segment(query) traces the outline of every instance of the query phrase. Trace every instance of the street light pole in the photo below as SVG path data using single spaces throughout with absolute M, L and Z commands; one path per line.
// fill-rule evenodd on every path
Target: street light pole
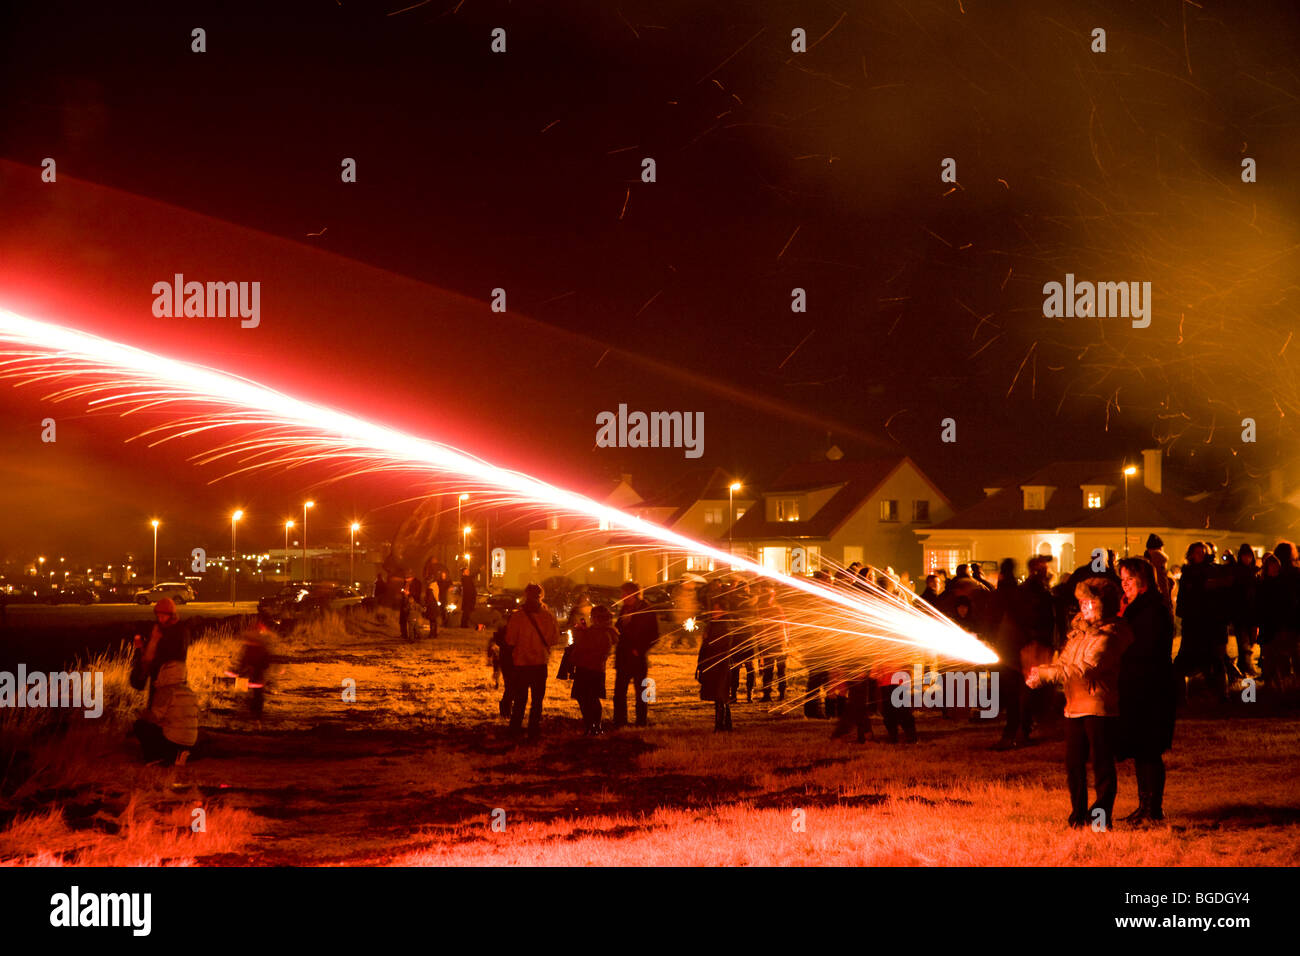
M 285 541 L 286 577 L 286 583 L 291 577 L 291 565 L 290 558 L 288 554 L 289 542 L 289 531 L 294 525 L 294 521 L 288 518 L 285 522 Z
M 733 482 L 728 486 L 729 498 L 728 537 L 728 551 L 730 557 L 733 553 L 734 497 L 734 493 L 739 490 L 742 486 L 740 482 Z
M 237 521 L 241 519 L 243 515 L 243 511 L 238 509 L 232 513 L 231 525 L 232 535 L 232 543 L 231 566 L 230 574 L 231 578 L 231 603 L 233 607 L 236 603 L 237 557 L 236 536 L 236 527 Z
M 1131 465 L 1125 465 L 1123 469 L 1124 479 L 1124 519 L 1125 523 L 1124 536 L 1124 557 L 1129 557 L 1129 546 L 1128 542 L 1129 520 L 1128 492 L 1129 478 L 1136 473 L 1136 467 Z
M 153 548 L 154 552 L 153 559 L 153 574 L 151 586 L 157 586 L 157 559 L 158 537 L 158 529 L 161 522 L 157 519 L 153 519 L 151 522 L 153 529 Z
M 309 577 L 307 561 L 307 541 L 306 537 L 307 517 L 307 509 L 314 507 L 314 501 L 309 500 L 304 502 L 303 511 L 302 549 L 303 559 L 303 578 L 304 582 L 308 581 Z
M 351 535 L 349 572 L 350 576 L 350 586 L 355 586 L 354 560 L 355 548 L 355 535 L 360 527 L 359 523 L 353 522 L 350 526 Z
M 463 527 L 463 523 L 462 508 L 463 504 L 470 496 L 466 493 L 459 493 L 457 501 L 457 527 Z M 456 564 L 459 564 L 460 558 L 459 553 L 456 558 Z M 461 550 L 464 550 L 464 542 Z

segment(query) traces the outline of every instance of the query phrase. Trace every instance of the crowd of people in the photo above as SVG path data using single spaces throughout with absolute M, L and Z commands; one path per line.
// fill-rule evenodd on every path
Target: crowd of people
M 1275 694 L 1294 688 L 1300 624 L 1300 550 L 1285 540 L 1260 557 L 1248 543 L 1218 561 L 1213 543 L 1197 542 L 1188 547 L 1182 566 L 1171 565 L 1160 538 L 1152 534 L 1141 558 L 1102 553 L 1056 582 L 1050 556 L 1032 556 L 1021 578 L 1016 560 L 1004 559 L 992 581 L 977 562 L 929 575 L 918 595 L 905 577 L 861 564 L 813 575 L 828 587 L 857 588 L 907 604 L 925 605 L 995 649 L 1002 729 L 994 750 L 1011 750 L 1031 744 L 1036 725 L 1063 716 L 1071 826 L 1109 825 L 1117 794 L 1116 760 L 1134 760 L 1139 804 L 1127 822 L 1160 821 L 1164 817 L 1165 753 L 1172 747 L 1176 715 L 1192 689 L 1220 704 L 1234 691 L 1251 694 L 1258 685 Z M 659 617 L 635 582 L 626 582 L 614 608 L 579 600 L 572 606 L 564 636 L 538 585 L 527 585 L 522 604 L 488 640 L 488 656 L 510 734 L 539 738 L 552 649 L 565 645 L 557 678 L 568 679 L 587 736 L 605 734 L 608 662 L 614 658 L 612 726 L 647 726 L 655 694 L 648 657 L 660 638 Z M 717 577 L 692 590 L 699 643 L 695 673 L 700 699 L 713 704 L 715 732 L 732 732 L 734 704 L 786 702 L 792 665 L 791 628 L 773 581 Z M 893 694 L 896 665 L 872 659 L 870 649 L 827 651 L 810 642 L 798 648 L 798 663 L 806 678 L 802 704 L 805 717 L 834 720 L 832 737 L 872 738 L 871 713 L 881 716 L 889 742 L 918 740 L 911 704 Z M 136 637 L 131 683 L 149 696 L 134 729 L 147 759 L 182 763 L 197 737 L 197 703 L 185 679 L 188 633 L 170 599 L 154 607 L 157 621 L 148 639 Z M 416 614 L 424 613 L 433 636 L 450 621 L 453 590 L 447 570 L 430 568 L 426 583 L 401 573 L 375 579 L 374 603 L 398 610 L 400 631 L 410 639 Z M 253 716 L 261 715 L 271 624 L 259 620 L 227 677 L 249 683 Z M 475 603 L 474 581 L 464 568 L 459 582 L 460 624 L 466 628 Z M 1094 797 L 1088 801 L 1087 764 L 1093 765 Z M 955 709 L 944 700 L 945 717 Z
M 432 638 L 437 638 L 439 627 L 450 627 L 453 609 L 459 611 L 457 626 L 464 628 L 470 627 L 477 604 L 477 584 L 468 567 L 461 567 L 458 590 L 448 571 L 429 560 L 424 567 L 424 578 L 400 570 L 385 576 L 382 571 L 377 572 L 370 599 L 374 606 L 398 611 L 399 633 L 404 640 L 415 641 L 419 617 L 423 616 Z

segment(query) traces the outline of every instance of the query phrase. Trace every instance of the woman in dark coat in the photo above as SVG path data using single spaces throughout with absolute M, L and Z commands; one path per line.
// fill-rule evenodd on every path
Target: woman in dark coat
M 700 699 L 715 702 L 715 731 L 729 731 L 733 729 L 730 705 L 731 694 L 730 677 L 733 636 L 738 628 L 729 609 L 726 595 L 716 585 L 710 588 L 708 617 L 699 651 L 696 678 L 700 685 Z
M 1121 659 L 1119 683 L 1119 728 L 1117 754 L 1119 759 L 1134 758 L 1140 806 L 1124 820 L 1133 823 L 1162 820 L 1165 771 L 1162 754 L 1172 747 L 1178 692 L 1178 680 L 1172 663 L 1173 617 L 1158 588 L 1153 567 L 1145 558 L 1133 557 L 1118 562 L 1124 596 L 1122 616 L 1135 637 Z
M 571 696 L 579 705 L 586 735 L 597 736 L 603 734 L 603 701 L 606 696 L 606 674 L 608 657 L 619 636 L 612 624 L 612 616 L 608 607 L 599 605 L 592 608 L 592 625 L 573 628 L 572 660 L 574 677 Z

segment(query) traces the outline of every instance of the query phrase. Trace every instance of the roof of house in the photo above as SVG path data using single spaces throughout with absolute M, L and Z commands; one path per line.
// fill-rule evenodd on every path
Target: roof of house
M 763 492 L 765 497 L 791 493 L 805 493 L 839 486 L 839 490 L 814 514 L 797 522 L 767 521 L 765 508 L 755 505 L 734 523 L 730 537 L 734 540 L 830 538 L 896 470 L 907 464 L 929 482 L 921 470 L 904 455 L 863 461 L 831 460 L 797 463 L 787 468 Z M 935 493 L 947 503 L 947 496 L 935 486 Z
M 641 503 L 641 507 L 672 508 L 673 512 L 664 523 L 671 527 L 699 500 L 727 500 L 729 487 L 733 479 L 721 469 L 715 467 L 691 471 L 675 480 L 658 493 L 647 498 Z M 752 491 L 747 494 L 742 490 L 735 500 L 752 500 L 754 496 Z
M 954 529 L 1025 530 L 1072 527 L 1138 527 L 1203 529 L 1211 527 L 1224 528 L 1228 516 L 1217 508 L 1218 500 L 1213 497 L 1194 503 L 1174 493 L 1156 494 L 1147 489 L 1140 477 L 1128 481 L 1128 515 L 1125 521 L 1125 499 L 1123 490 L 1112 492 L 1106 505 L 1098 510 L 1085 508 L 1081 486 L 1105 484 L 1122 489 L 1125 480 L 1114 462 L 1066 461 L 1048 465 L 1023 480 L 1009 485 L 974 505 L 931 527 L 935 531 Z M 1021 487 L 1050 486 L 1055 488 L 1042 510 L 1025 510 Z

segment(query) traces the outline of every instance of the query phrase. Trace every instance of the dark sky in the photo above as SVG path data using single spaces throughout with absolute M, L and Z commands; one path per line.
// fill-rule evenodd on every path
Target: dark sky
M 1300 117 L 1295 3 L 906 2 L 853 4 L 740 2 L 483 3 L 361 4 L 330 2 L 161 7 L 27 5 L 0 22 L 0 305 L 225 369 L 409 428 L 574 487 L 626 470 L 650 483 L 692 466 L 676 451 L 594 449 L 595 413 L 618 407 L 705 411 L 705 456 L 701 461 L 756 480 L 835 441 L 855 453 L 898 442 L 960 498 L 993 476 L 1029 471 L 1052 457 L 1120 457 L 1163 440 L 1178 457 L 1261 469 L 1286 454 L 1299 408 L 1286 335 L 1296 328 Z M 193 446 L 162 452 L 122 444 L 130 425 L 37 404 L 35 392 L 3 396 L 4 553 L 122 544 L 154 510 L 217 542 L 230 504 L 245 504 L 262 548 L 318 476 L 302 473 L 206 486 L 216 474 L 183 463 Z M 244 331 L 228 320 L 153 318 L 151 284 L 180 271 L 195 279 L 263 281 L 262 327 Z M 1042 317 L 1042 285 L 1069 272 L 1087 280 L 1153 282 L 1153 325 Z M 379 479 L 336 488 L 320 522 L 339 527 L 356 513 L 378 528 L 403 514 L 381 505 L 421 489 Z M 35 443 L 42 415 L 61 416 L 57 447 Z M 1245 414 L 1259 420 L 1259 447 L 1236 447 Z M 494 286 L 508 290 L 510 314 L 493 315 L 485 302 Z M 939 182 L 942 158 L 957 159 L 958 187 Z M 812 50 L 791 54 L 790 29 L 806 28 Z M 939 442 L 940 419 L 958 419 L 958 443 Z M 43 157 L 57 158 L 58 184 L 38 181 Z M 357 158 L 358 183 L 339 182 L 341 158 Z M 807 289 L 808 314 L 790 313 L 790 289 Z M 490 53 L 490 29 L 507 29 L 507 54 Z M 1242 157 L 1257 159 L 1259 182 L 1240 182 Z M 1107 29 L 1107 53 L 1089 51 L 1092 28 Z M 207 53 L 189 52 L 193 27 L 207 30 Z M 644 156 L 656 158 L 658 182 L 639 181 Z

